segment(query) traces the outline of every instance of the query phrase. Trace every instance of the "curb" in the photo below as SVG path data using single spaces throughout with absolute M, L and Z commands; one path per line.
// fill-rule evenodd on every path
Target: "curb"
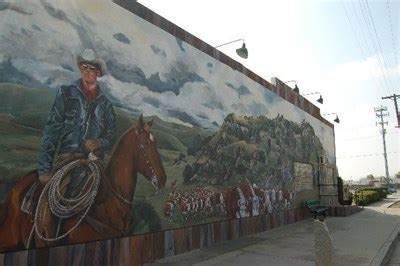
M 392 253 L 396 243 L 400 240 L 400 223 L 398 223 L 396 227 L 394 229 L 389 237 L 382 246 L 379 251 L 375 256 L 372 261 L 369 265 L 379 266 L 382 265 L 386 265 L 390 259 Z

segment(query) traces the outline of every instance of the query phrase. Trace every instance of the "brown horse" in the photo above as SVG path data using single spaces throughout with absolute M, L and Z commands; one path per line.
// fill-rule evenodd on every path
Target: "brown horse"
M 137 125 L 127 130 L 119 139 L 113 150 L 112 155 L 104 171 L 105 175 L 100 184 L 96 199 L 89 212 L 89 217 L 82 222 L 67 238 L 63 243 L 74 243 L 116 237 L 128 232 L 132 225 L 132 200 L 134 196 L 137 179 L 137 173 L 141 173 L 158 190 L 164 187 L 166 182 L 166 175 L 157 148 L 155 140 L 150 131 L 152 122 L 145 123 L 141 115 Z M 20 210 L 24 193 L 38 178 L 36 170 L 31 172 L 20 180 L 9 193 L 1 209 L 3 213 L 0 213 L 0 250 L 12 250 L 34 246 L 26 242 L 33 226 L 32 217 Z M 64 233 L 76 223 L 77 218 L 65 220 L 62 230 Z M 36 240 L 36 247 L 53 244 Z
M 252 216 L 256 216 L 263 213 L 263 209 L 264 207 L 262 199 L 262 194 L 258 188 L 254 188 L 248 179 L 244 178 L 236 187 L 232 187 L 225 190 L 223 194 L 226 200 L 226 204 L 227 214 L 229 218 L 236 218 Z

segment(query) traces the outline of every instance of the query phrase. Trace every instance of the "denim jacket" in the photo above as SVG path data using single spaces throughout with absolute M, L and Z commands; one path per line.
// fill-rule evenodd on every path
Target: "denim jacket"
M 39 155 L 38 170 L 39 175 L 49 175 L 52 170 L 53 161 L 57 148 L 59 154 L 66 153 L 76 153 L 89 154 L 84 145 L 85 141 L 91 139 L 97 139 L 100 144 L 100 151 L 102 156 L 106 150 L 111 149 L 115 141 L 116 135 L 116 125 L 114 111 L 112 105 L 98 87 L 98 96 L 89 103 L 87 101 L 81 88 L 81 78 L 72 85 L 68 86 L 63 86 L 59 89 L 52 107 L 50 111 L 44 131 L 42 142 Z

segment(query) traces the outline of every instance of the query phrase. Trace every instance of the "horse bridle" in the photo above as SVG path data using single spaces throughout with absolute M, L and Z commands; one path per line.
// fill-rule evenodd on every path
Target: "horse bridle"
M 159 177 L 150 162 L 146 151 L 144 146 L 141 142 L 139 146 L 139 147 L 147 165 L 150 170 L 152 174 L 151 180 L 150 181 L 156 190 L 155 194 L 157 195 L 160 194 L 159 181 Z M 119 199 L 128 204 L 132 205 L 135 203 L 132 201 L 130 201 L 125 198 L 113 188 L 111 184 L 108 184 L 108 185 L 110 189 Z M 135 132 L 138 137 L 139 135 L 136 129 Z
M 156 190 L 155 194 L 159 194 L 160 193 L 159 182 L 159 177 L 151 164 L 144 146 L 141 142 L 140 146 L 139 146 L 146 163 L 152 174 L 151 180 L 150 181 Z

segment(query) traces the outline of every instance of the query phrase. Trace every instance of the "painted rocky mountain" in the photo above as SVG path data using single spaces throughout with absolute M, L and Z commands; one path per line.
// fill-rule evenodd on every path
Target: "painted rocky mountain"
M 193 164 L 187 164 L 183 173 L 185 183 L 199 182 L 211 184 L 220 184 L 233 183 L 244 177 L 261 186 L 280 186 L 287 187 L 293 180 L 293 162 L 318 163 L 318 156 L 324 155 L 323 147 L 310 124 L 304 121 L 300 123 L 291 122 L 280 115 L 273 119 L 265 117 L 242 117 L 231 114 L 226 117 L 222 126 L 196 154 L 197 158 Z

